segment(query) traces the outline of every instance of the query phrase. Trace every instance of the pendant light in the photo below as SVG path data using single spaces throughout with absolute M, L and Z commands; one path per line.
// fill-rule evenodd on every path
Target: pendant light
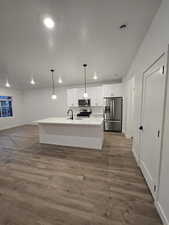
M 10 88 L 11 86 L 7 78 L 6 82 L 5 87 Z
M 97 73 L 95 71 L 93 78 L 95 80 L 99 79 L 98 78 Z
M 63 82 L 62 78 L 60 77 L 59 76 L 58 83 L 60 84 L 64 83 Z
M 85 99 L 89 97 L 88 96 L 86 88 L 87 84 L 86 86 L 86 72 L 87 64 L 83 64 L 84 70 L 84 80 L 85 88 L 84 86 L 85 92 L 84 90 L 84 95 L 83 95 Z
M 51 98 L 52 100 L 56 100 L 57 98 L 57 96 L 55 90 L 55 86 L 54 77 L 53 72 L 54 74 L 54 69 L 49 70 L 51 71 L 52 75 L 52 93 Z
M 33 85 L 37 84 L 36 83 L 33 77 L 32 78 L 30 81 L 30 84 Z

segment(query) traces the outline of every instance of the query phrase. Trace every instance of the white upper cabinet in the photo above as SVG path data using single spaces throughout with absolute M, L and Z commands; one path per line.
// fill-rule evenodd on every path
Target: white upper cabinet
M 83 99 L 84 89 L 85 88 L 71 88 L 73 89 L 68 89 L 67 92 L 67 106 L 70 107 L 77 107 L 78 105 L 78 99 Z
M 102 86 L 98 86 L 96 87 L 89 87 L 87 88 L 88 98 L 91 99 L 91 106 L 102 106 L 103 104 L 103 99 L 102 90 Z
M 102 86 L 98 86 L 96 87 L 90 87 L 87 89 L 88 95 L 91 100 L 91 106 L 103 106 L 103 93 L 102 89 L 103 90 Z
M 89 87 L 87 88 L 88 98 L 91 99 L 91 106 L 103 106 L 103 90 L 102 86 L 97 86 L 99 87 Z M 67 106 L 70 107 L 77 107 L 78 105 L 78 99 L 83 99 L 84 92 L 84 88 L 72 88 L 67 90 Z
M 77 89 L 75 88 L 71 89 L 68 89 L 67 92 L 67 106 L 70 107 L 74 107 L 78 106 L 77 93 Z
M 112 84 L 110 85 L 105 85 L 93 87 L 87 87 L 88 98 L 91 99 L 91 106 L 103 106 L 104 104 L 104 97 L 119 97 L 123 96 L 123 84 Z M 73 88 L 67 90 L 67 106 L 70 107 L 77 107 L 78 105 L 78 99 L 83 99 L 84 89 L 85 88 Z
M 88 98 L 91 99 L 91 106 L 95 105 L 96 98 L 94 93 L 95 91 L 95 87 L 89 87 L 88 89 L 87 87 Z
M 85 92 L 84 88 L 77 88 L 77 96 L 76 94 L 77 101 L 78 103 L 78 99 L 83 99 L 84 98 L 83 95 L 84 97 L 84 92 Z
M 118 83 L 120 84 L 103 85 L 103 93 L 104 97 L 122 97 L 124 95 L 123 92 L 123 85 L 122 83 Z

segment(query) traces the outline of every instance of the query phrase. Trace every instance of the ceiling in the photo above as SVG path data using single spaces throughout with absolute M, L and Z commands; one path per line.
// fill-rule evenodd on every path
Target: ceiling
M 155 14 L 160 4 L 160 0 L 79 0 L 0 0 L 0 81 L 3 85 L 7 77 L 13 87 L 20 88 L 31 88 L 30 81 L 32 74 L 37 82 L 37 87 L 47 87 L 50 83 L 51 76 L 50 71 L 51 67 L 55 68 L 55 81 L 61 76 L 63 80 L 63 85 L 68 85 L 81 84 L 83 81 L 83 72 L 82 63 L 88 63 L 87 76 L 88 82 L 95 82 L 92 78 L 96 71 L 100 82 L 109 82 L 124 77 L 128 70 L 133 58 L 136 53 Z M 48 30 L 43 24 L 43 20 L 45 16 L 51 16 L 55 22 L 55 26 L 54 30 Z M 122 32 L 119 28 L 120 24 L 128 23 L 128 28 Z

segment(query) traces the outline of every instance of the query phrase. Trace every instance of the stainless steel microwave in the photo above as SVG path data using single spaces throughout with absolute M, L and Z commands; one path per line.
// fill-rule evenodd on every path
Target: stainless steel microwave
M 79 99 L 78 102 L 78 106 L 81 107 L 90 107 L 91 106 L 91 102 L 90 99 Z

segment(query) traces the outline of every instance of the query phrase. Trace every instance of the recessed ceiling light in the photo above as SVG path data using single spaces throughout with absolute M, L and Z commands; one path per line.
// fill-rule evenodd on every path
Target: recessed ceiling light
M 5 86 L 9 88 L 10 87 L 12 86 L 10 84 L 7 79 Z
M 63 81 L 61 77 L 59 77 L 58 82 L 59 84 L 63 83 Z
M 30 82 L 30 84 L 35 85 L 36 83 L 33 77 Z
M 95 80 L 99 79 L 98 78 L 97 73 L 95 71 L 93 78 Z
M 53 19 L 49 17 L 45 17 L 43 21 L 44 25 L 49 29 L 53 29 L 55 27 L 55 23 Z

